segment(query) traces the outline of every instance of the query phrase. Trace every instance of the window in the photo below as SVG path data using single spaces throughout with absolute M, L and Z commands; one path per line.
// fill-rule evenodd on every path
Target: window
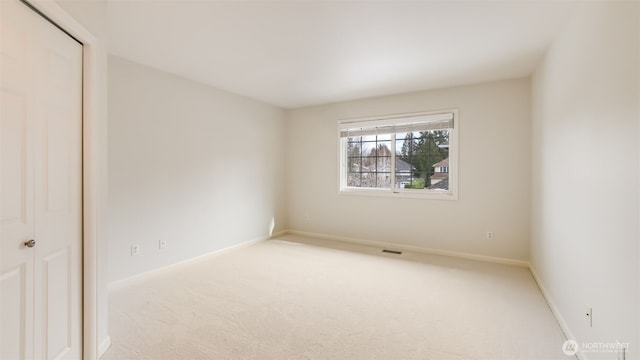
M 457 110 L 443 112 L 414 114 L 363 120 L 347 120 L 339 122 L 340 166 L 340 192 L 348 194 L 414 197 L 423 197 L 457 199 L 457 131 L 458 125 Z

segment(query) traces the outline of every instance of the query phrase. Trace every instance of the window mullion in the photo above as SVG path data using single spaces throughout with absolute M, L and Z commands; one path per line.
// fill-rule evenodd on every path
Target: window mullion
M 394 191 L 395 187 L 396 178 L 395 173 L 396 169 L 395 165 L 396 159 L 396 135 L 395 133 L 391 133 L 391 141 L 390 145 L 391 159 L 391 191 Z
M 363 145 L 362 136 L 360 136 L 359 144 L 360 150 L 359 157 L 360 155 L 360 162 L 358 174 L 359 178 L 359 183 L 358 187 L 362 187 L 362 183 L 363 173 L 362 169 L 363 167 Z

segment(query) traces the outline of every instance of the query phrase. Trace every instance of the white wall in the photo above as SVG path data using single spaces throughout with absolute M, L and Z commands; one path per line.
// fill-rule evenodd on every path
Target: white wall
M 515 259 L 527 260 L 529 248 L 530 158 L 530 83 L 527 78 L 486 84 L 368 99 L 293 110 L 288 112 L 287 125 L 287 200 L 289 229 L 347 237 Z M 446 108 L 459 108 L 459 201 L 416 199 L 385 198 L 343 195 L 338 194 L 337 137 L 337 121 L 341 119 L 436 110 Z M 487 229 L 494 232 L 495 240 L 487 241 L 485 237 Z
M 532 263 L 569 335 L 579 342 L 631 342 L 631 347 L 627 359 L 640 359 L 638 321 L 640 299 L 638 293 L 639 190 L 638 186 L 639 140 L 638 128 L 639 110 L 638 3 L 593 3 L 583 6 L 555 41 L 533 77 L 532 204 L 532 230 L 531 251 Z M 582 318 L 586 305 L 593 307 L 593 328 L 588 328 Z M 585 358 L 616 358 L 614 354 L 586 354 Z
M 109 280 L 114 281 L 247 241 L 269 236 L 272 218 L 275 222 L 275 232 L 283 228 L 284 112 L 275 107 L 244 98 L 116 57 L 109 56 L 109 191 L 110 207 Z M 136 256 L 130 256 L 130 244 L 140 244 L 141 253 Z M 161 239 L 167 241 L 167 247 L 159 251 L 158 244 Z
M 98 343 L 99 351 L 105 351 L 108 344 L 108 301 L 107 278 L 108 270 L 107 266 L 108 252 L 107 214 L 108 204 L 107 194 L 108 190 L 107 143 L 107 125 L 108 121 L 107 110 L 107 45 L 108 39 L 107 16 L 107 6 L 106 1 L 100 0 L 83 1 L 67 0 L 56 0 L 57 4 L 95 36 L 97 41 L 95 45 L 97 50 L 96 58 L 97 76 L 98 101 L 95 105 L 97 109 L 96 131 L 97 135 L 97 144 L 94 144 L 99 161 L 96 165 L 98 175 L 96 182 L 98 196 L 97 201 L 97 318 Z

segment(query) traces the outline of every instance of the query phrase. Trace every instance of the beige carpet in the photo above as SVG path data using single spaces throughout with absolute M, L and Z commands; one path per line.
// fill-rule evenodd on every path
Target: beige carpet
M 110 332 L 112 343 L 103 360 L 146 359 L 570 359 L 561 352 L 563 336 L 528 269 L 440 256 L 406 253 L 401 255 L 383 254 L 380 249 L 294 236 L 284 237 L 205 258 L 118 284 L 110 292 Z

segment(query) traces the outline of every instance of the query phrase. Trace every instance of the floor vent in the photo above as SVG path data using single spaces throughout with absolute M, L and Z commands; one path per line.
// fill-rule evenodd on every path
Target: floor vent
M 401 251 L 397 251 L 393 250 L 383 249 L 382 252 L 387 253 L 395 254 L 400 255 L 403 253 Z

